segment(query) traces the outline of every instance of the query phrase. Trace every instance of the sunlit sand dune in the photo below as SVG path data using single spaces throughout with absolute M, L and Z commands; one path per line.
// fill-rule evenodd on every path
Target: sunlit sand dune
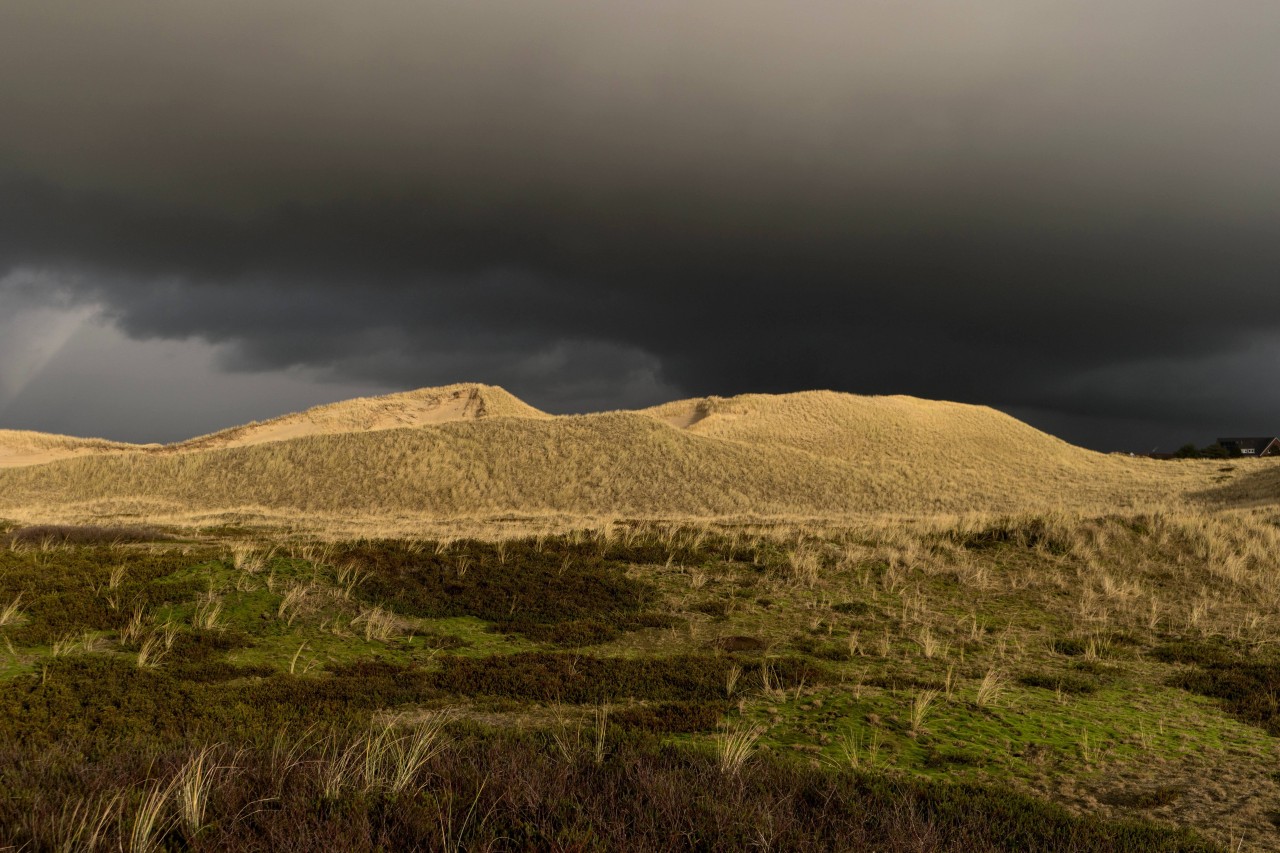
M 990 408 L 904 397 L 872 397 L 823 392 L 683 400 L 644 410 L 569 416 L 549 416 L 492 385 L 457 385 L 343 402 L 170 445 L 141 447 L 22 433 L 0 433 L 6 468 L 0 475 L 0 513 L 65 512 L 92 516 L 215 513 L 253 507 L 278 514 L 459 517 L 518 515 L 628 515 L 652 517 L 836 517 L 852 515 L 1076 510 L 1086 512 L 1143 510 L 1209 500 L 1267 463 L 1162 462 L 1096 453 L 1068 444 Z M 1259 502 L 1258 488 L 1249 489 L 1250 502 Z

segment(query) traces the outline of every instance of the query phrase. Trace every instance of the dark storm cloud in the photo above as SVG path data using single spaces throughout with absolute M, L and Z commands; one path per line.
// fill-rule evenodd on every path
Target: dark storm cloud
M 301 365 L 389 385 L 472 379 L 505 383 L 536 404 L 567 408 L 630 404 L 675 389 L 692 394 L 819 387 L 959 399 L 1019 409 L 1100 445 L 1149 422 L 1180 430 L 1280 417 L 1280 396 L 1237 377 L 1280 337 L 1279 145 L 1280 14 L 1271 3 L 836 3 L 294 3 L 12 3 L 0 20 L 0 269 L 61 270 L 73 296 L 100 304 L 134 337 L 195 338 L 232 345 L 226 367 L 245 370 Z

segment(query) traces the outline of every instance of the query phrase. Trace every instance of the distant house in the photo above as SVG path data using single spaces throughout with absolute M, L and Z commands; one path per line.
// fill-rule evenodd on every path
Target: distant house
M 1251 457 L 1273 456 L 1280 455 L 1280 437 L 1255 437 L 1241 438 L 1218 438 L 1217 443 L 1226 449 L 1230 454 Z

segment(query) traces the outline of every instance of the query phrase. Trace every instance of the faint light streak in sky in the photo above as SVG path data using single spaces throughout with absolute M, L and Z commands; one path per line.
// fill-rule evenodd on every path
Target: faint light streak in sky
M 99 311 L 98 307 L 90 305 L 61 306 L 34 301 L 26 297 L 27 289 L 16 286 L 31 283 L 29 275 L 15 273 L 0 280 L 0 413 L 32 383 L 37 380 L 46 366 Z

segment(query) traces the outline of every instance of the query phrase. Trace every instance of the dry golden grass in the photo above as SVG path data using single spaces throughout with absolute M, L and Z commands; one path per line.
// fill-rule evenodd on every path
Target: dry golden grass
M 193 439 L 165 448 L 169 452 L 248 446 L 314 435 L 324 435 L 420 427 L 456 421 L 476 421 L 492 418 L 510 417 L 542 419 L 552 417 L 532 407 L 500 388 L 477 384 L 457 384 L 377 397 L 351 399 L 264 421 L 236 427 Z
M 0 430 L 0 468 L 29 466 L 78 456 L 140 450 L 139 446 L 96 439 L 89 439 L 27 431 Z
M 1074 447 L 989 408 L 900 397 L 865 397 L 827 392 L 682 401 L 647 410 L 551 418 L 497 388 L 466 385 L 342 403 L 161 448 L 116 449 L 39 465 L 0 469 L 0 514 L 18 520 L 68 521 L 122 517 L 189 524 L 216 523 L 236 516 L 277 526 L 302 518 L 313 532 L 333 524 L 412 526 L 447 519 L 481 525 L 496 518 L 560 529 L 587 518 L 808 519 L 1066 511 L 1083 513 L 1144 512 L 1224 505 L 1237 488 L 1254 504 L 1280 492 L 1280 468 L 1268 460 L 1163 462 L 1101 454 Z M 798 551 L 797 578 L 812 584 L 811 556 Z

